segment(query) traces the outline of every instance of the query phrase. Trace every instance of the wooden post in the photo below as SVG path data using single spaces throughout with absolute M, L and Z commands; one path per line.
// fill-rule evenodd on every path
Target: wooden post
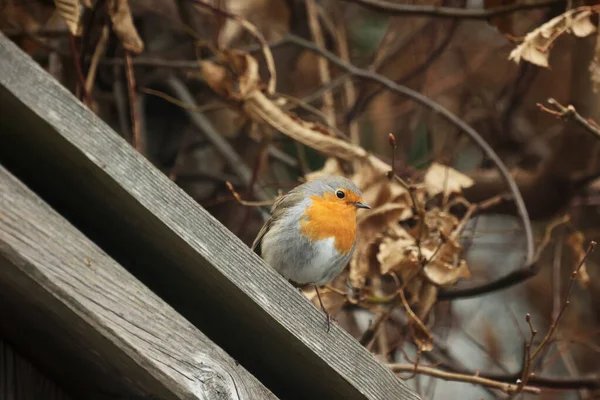
M 327 332 L 324 315 L 236 237 L 138 153 L 6 38 L 0 34 L 0 162 L 123 265 L 237 360 L 278 396 L 291 399 L 419 399 L 411 390 L 346 332 L 335 325 Z
M 28 189 L 0 166 L 0 317 L 2 334 L 27 352 L 29 356 L 81 398 L 122 398 L 129 396 L 158 399 L 277 399 L 263 385 L 210 340 L 85 237 Z

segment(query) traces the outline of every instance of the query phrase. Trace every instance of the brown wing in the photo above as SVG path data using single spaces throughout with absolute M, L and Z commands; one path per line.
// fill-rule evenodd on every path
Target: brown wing
M 262 240 L 273 224 L 275 222 L 291 207 L 297 204 L 303 198 L 303 194 L 294 188 L 285 195 L 276 200 L 272 207 L 271 216 L 262 227 L 253 243 L 252 248 L 258 255 L 261 255 L 261 248 Z

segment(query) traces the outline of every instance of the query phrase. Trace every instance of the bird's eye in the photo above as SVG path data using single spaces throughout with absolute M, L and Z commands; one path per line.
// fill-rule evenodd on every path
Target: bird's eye
M 345 193 L 343 191 L 339 190 L 336 193 L 337 198 L 342 199 L 345 197 Z

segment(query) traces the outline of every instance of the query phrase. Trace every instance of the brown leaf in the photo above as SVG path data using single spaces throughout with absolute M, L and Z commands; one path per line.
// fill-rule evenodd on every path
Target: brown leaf
M 511 52 L 508 59 L 513 60 L 518 64 L 522 58 L 523 59 L 541 67 L 548 67 L 549 50 L 554 41 L 564 33 L 569 32 L 578 37 L 584 37 L 589 35 L 596 30 L 590 19 L 593 13 L 593 8 L 589 7 L 578 7 L 580 8 L 571 9 L 545 23 L 541 26 L 526 35 L 524 41 Z
M 395 203 L 386 203 L 379 207 L 374 208 L 368 212 L 359 214 L 357 221 L 358 230 L 359 235 L 368 237 L 378 233 L 383 232 L 388 225 L 395 224 L 399 221 L 404 220 L 412 216 L 412 210 L 407 205 Z
M 200 62 L 200 69 L 203 77 L 210 88 L 219 95 L 226 98 L 231 98 L 233 93 L 235 92 L 232 80 L 226 68 L 212 61 Z
M 361 190 L 364 191 L 374 186 L 378 186 L 388 179 L 379 171 L 375 168 L 370 161 L 366 160 L 362 160 L 358 159 L 354 164 L 354 169 L 355 171 L 352 177 L 352 179 Z
M 458 268 L 448 263 L 437 261 L 430 262 L 423 269 L 424 274 L 430 282 L 438 286 L 445 286 L 454 284 L 459 278 L 470 278 L 471 275 L 466 263 L 464 260 L 460 260 Z
M 66 25 L 70 33 L 75 36 L 79 36 L 81 34 L 80 17 L 80 4 L 79 0 L 54 0 L 57 11 L 62 18 Z
M 438 244 L 442 234 L 448 236 L 455 229 L 458 224 L 458 220 L 455 216 L 436 207 L 428 211 L 425 215 L 425 223 L 427 227 L 427 237 Z
M 409 331 L 418 348 L 422 351 L 432 351 L 434 347 L 433 338 L 431 334 L 427 328 L 423 326 L 416 324 L 409 324 Z
M 591 19 L 592 14 L 591 11 L 588 13 L 584 12 L 580 14 L 574 16 L 570 27 L 570 31 L 577 37 L 586 37 L 590 35 L 596 31 L 596 28 Z
M 435 304 L 437 299 L 438 288 L 434 285 L 426 283 L 420 288 L 419 298 L 420 302 L 418 311 L 417 315 L 421 320 L 425 320 L 426 317 L 429 313 Z
M 569 235 L 567 239 L 567 244 L 570 246 L 573 257 L 573 262 L 574 266 L 580 265 L 579 264 L 586 254 L 585 241 L 584 235 L 580 232 L 577 231 Z M 590 278 L 587 271 L 585 262 L 581 267 L 577 276 L 578 280 L 582 286 L 586 286 L 589 282 Z
M 379 246 L 379 250 L 377 254 L 377 260 L 380 265 L 380 273 L 383 274 L 393 273 L 400 277 L 403 282 L 408 282 L 421 271 L 421 263 L 418 257 L 418 252 L 413 238 L 405 232 L 405 237 L 397 239 L 393 239 L 388 237 L 384 238 Z
M 405 205 L 409 208 L 410 201 L 410 197 L 406 189 L 405 189 L 399 184 L 393 181 L 391 182 L 385 177 L 383 177 L 377 181 L 378 180 L 373 179 L 374 183 L 369 186 L 366 190 L 363 190 L 363 200 L 372 207 L 375 208 L 387 203 L 397 203 Z
M 113 25 L 113 29 L 115 33 L 119 38 L 124 48 L 137 54 L 141 53 L 144 49 L 144 45 L 133 23 L 133 21 L 130 8 L 127 0 L 107 0 L 107 9 Z
M 382 235 L 376 235 L 369 238 L 367 237 L 357 242 L 355 252 L 350 262 L 349 273 L 349 279 L 350 283 L 353 288 L 359 289 L 364 287 L 367 279 L 370 275 L 372 271 L 372 266 L 374 266 L 379 242 L 382 238 Z
M 429 196 L 434 196 L 442 192 L 449 193 L 461 192 L 462 188 L 467 188 L 473 185 L 474 181 L 467 176 L 449 167 L 434 162 L 429 168 L 424 178 L 425 187 Z

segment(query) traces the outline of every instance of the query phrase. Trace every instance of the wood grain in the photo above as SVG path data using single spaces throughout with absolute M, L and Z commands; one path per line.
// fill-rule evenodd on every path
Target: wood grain
M 236 237 L 139 154 L 30 59 L 0 34 L 0 107 L 9 112 L 0 117 L 0 161 L 82 231 L 243 365 L 280 398 L 293 399 L 325 398 L 331 399 L 419 399 L 396 376 L 342 329 L 335 325 L 327 333 L 324 315 Z
M 111 398 L 135 395 L 140 398 L 173 399 L 277 399 L 262 384 L 210 340 L 102 251 L 0 166 L 0 302 L 0 318 L 3 324 L 10 320 L 12 334 L 4 327 L 0 329 L 34 357 L 38 356 L 48 370 L 61 369 L 60 378 L 77 393 L 78 398 Z M 27 341 L 20 339 L 24 331 L 30 336 Z M 44 331 L 44 335 L 35 335 L 34 330 Z

